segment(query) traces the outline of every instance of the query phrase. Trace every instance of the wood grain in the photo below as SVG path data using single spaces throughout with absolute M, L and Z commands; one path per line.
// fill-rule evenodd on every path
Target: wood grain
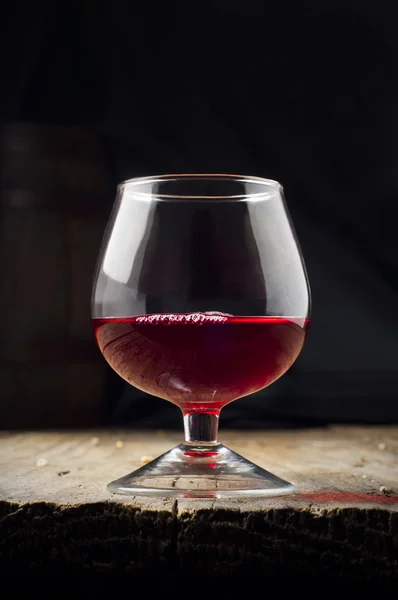
M 155 457 L 182 441 L 180 432 L 108 430 L 68 432 L 3 432 L 0 438 L 0 567 L 14 573 L 106 573 L 145 572 L 235 574 L 259 573 L 263 574 L 318 575 L 372 579 L 398 579 L 398 427 L 331 427 L 293 431 L 222 431 L 221 441 L 237 452 L 296 485 L 298 491 L 291 496 L 251 500 L 176 500 L 110 496 L 105 487 L 108 482 L 142 465 L 144 457 Z

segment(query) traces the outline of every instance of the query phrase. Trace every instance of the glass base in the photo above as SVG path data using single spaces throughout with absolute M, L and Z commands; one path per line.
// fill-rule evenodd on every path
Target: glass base
M 107 488 L 111 493 L 118 494 L 188 498 L 210 498 L 274 496 L 288 494 L 295 491 L 294 485 L 283 480 L 254 464 L 221 444 L 213 443 L 200 445 L 188 443 L 183 443 L 174 448 L 133 472 L 108 484 Z

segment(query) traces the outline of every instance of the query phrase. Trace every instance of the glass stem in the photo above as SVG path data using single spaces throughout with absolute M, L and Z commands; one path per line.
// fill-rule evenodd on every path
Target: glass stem
M 207 413 L 193 413 L 183 412 L 185 440 L 186 443 L 199 445 L 206 444 L 218 444 L 218 439 L 219 411 L 215 412 Z

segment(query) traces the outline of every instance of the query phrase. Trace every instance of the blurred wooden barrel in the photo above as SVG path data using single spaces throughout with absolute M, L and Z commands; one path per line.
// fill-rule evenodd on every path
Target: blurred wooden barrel
M 83 130 L 15 123 L 0 129 L 0 195 L 1 217 L 0 246 L 1 306 L 0 365 L 0 428 L 92 426 L 103 423 L 106 365 L 95 344 L 90 321 L 90 301 L 93 273 L 101 239 L 113 201 L 114 191 L 109 159 L 103 141 L 93 133 Z

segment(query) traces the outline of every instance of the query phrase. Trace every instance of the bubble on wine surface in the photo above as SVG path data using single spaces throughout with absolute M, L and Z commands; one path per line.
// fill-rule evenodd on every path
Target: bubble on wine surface
M 167 313 L 146 315 L 138 316 L 136 319 L 136 323 L 141 324 L 146 324 L 157 325 L 161 324 L 166 325 L 172 325 L 177 324 L 184 325 L 195 324 L 200 326 L 204 323 L 225 323 L 232 315 L 227 313 L 223 313 L 219 311 L 208 311 L 204 312 L 182 313 L 181 314 Z

